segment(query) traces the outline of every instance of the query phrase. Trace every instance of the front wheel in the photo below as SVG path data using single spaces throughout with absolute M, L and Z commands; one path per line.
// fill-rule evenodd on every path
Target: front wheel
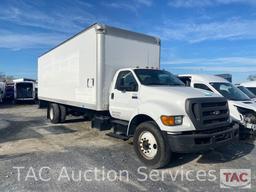
M 60 122 L 63 123 L 65 122 L 67 113 L 67 109 L 66 106 L 62 105 L 59 105 L 60 115 Z
M 48 112 L 49 114 L 49 118 L 51 122 L 51 123 L 56 124 L 60 122 L 60 112 L 59 105 L 54 103 L 51 103 L 49 106 Z
M 167 140 L 156 124 L 156 123 L 149 121 L 151 122 L 145 122 L 140 124 L 136 129 L 134 136 L 134 148 L 140 160 L 146 165 L 152 168 L 160 168 L 165 166 L 169 163 L 171 155 L 171 153 Z

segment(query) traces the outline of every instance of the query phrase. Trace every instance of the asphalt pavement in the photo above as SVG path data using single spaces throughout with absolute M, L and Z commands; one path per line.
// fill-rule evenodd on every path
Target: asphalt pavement
M 46 118 L 46 110 L 42 109 L 38 109 L 36 105 L 0 105 L 0 191 L 17 191 L 21 192 L 36 191 L 62 191 L 86 191 L 90 192 L 99 191 L 176 191 L 227 191 L 224 187 L 230 187 L 228 182 L 236 180 L 235 174 L 237 170 L 244 171 L 251 174 L 248 181 L 244 182 L 244 186 L 241 185 L 229 190 L 244 191 L 256 191 L 256 159 L 255 138 L 224 146 L 214 150 L 203 153 L 191 154 L 173 154 L 171 162 L 165 169 L 153 170 L 146 167 L 138 160 L 132 146 L 132 140 L 124 141 L 113 138 L 106 135 L 107 131 L 101 132 L 90 127 L 91 123 L 80 118 L 69 118 L 67 122 L 63 124 L 53 125 Z M 231 174 L 224 183 L 221 177 L 222 172 Z M 241 188 L 246 186 L 246 190 Z

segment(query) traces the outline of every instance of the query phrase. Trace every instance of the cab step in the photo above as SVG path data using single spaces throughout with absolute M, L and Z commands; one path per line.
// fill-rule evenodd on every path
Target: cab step
M 117 133 L 111 132 L 110 133 L 106 133 L 107 136 L 112 137 L 118 139 L 124 140 L 125 141 L 129 139 L 130 137 L 125 135 L 121 135 Z
M 127 134 L 127 130 L 129 122 L 127 121 L 117 119 L 113 119 L 112 121 L 111 119 L 111 123 L 113 127 L 113 132 L 105 134 L 107 135 L 111 137 L 112 137 L 123 140 L 128 140 L 129 138 L 130 137 L 125 134 Z

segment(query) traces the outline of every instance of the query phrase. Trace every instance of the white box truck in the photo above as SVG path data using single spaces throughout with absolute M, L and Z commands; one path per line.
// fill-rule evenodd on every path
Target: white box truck
M 133 136 L 134 148 L 139 158 L 148 166 L 156 168 L 164 166 L 169 162 L 172 152 L 191 152 L 205 150 L 218 147 L 236 140 L 239 134 L 238 127 L 231 122 L 229 111 L 226 99 L 216 94 L 206 94 L 202 91 L 191 88 L 185 87 L 183 83 L 168 71 L 159 70 L 160 64 L 160 39 L 150 36 L 121 29 L 101 24 L 94 24 L 88 28 L 39 57 L 38 62 L 38 99 L 48 103 L 47 115 L 52 123 L 64 122 L 67 114 L 92 116 L 92 126 L 102 129 L 114 127 L 111 135 L 119 138 L 126 139 Z

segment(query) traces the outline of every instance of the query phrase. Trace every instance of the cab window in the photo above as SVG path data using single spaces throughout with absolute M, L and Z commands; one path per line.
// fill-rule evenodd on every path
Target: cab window
M 190 87 L 191 85 L 191 77 L 187 77 L 183 76 L 185 77 L 178 77 L 185 85 L 186 87 Z
M 194 84 L 194 88 L 196 88 L 206 90 L 212 92 L 213 92 L 207 85 L 199 83 L 195 83 L 197 84 Z
M 133 92 L 138 91 L 138 85 L 135 78 L 134 77 L 131 71 L 121 71 L 118 76 L 117 79 L 116 85 L 115 88 L 116 89 L 120 91 L 124 91 Z

